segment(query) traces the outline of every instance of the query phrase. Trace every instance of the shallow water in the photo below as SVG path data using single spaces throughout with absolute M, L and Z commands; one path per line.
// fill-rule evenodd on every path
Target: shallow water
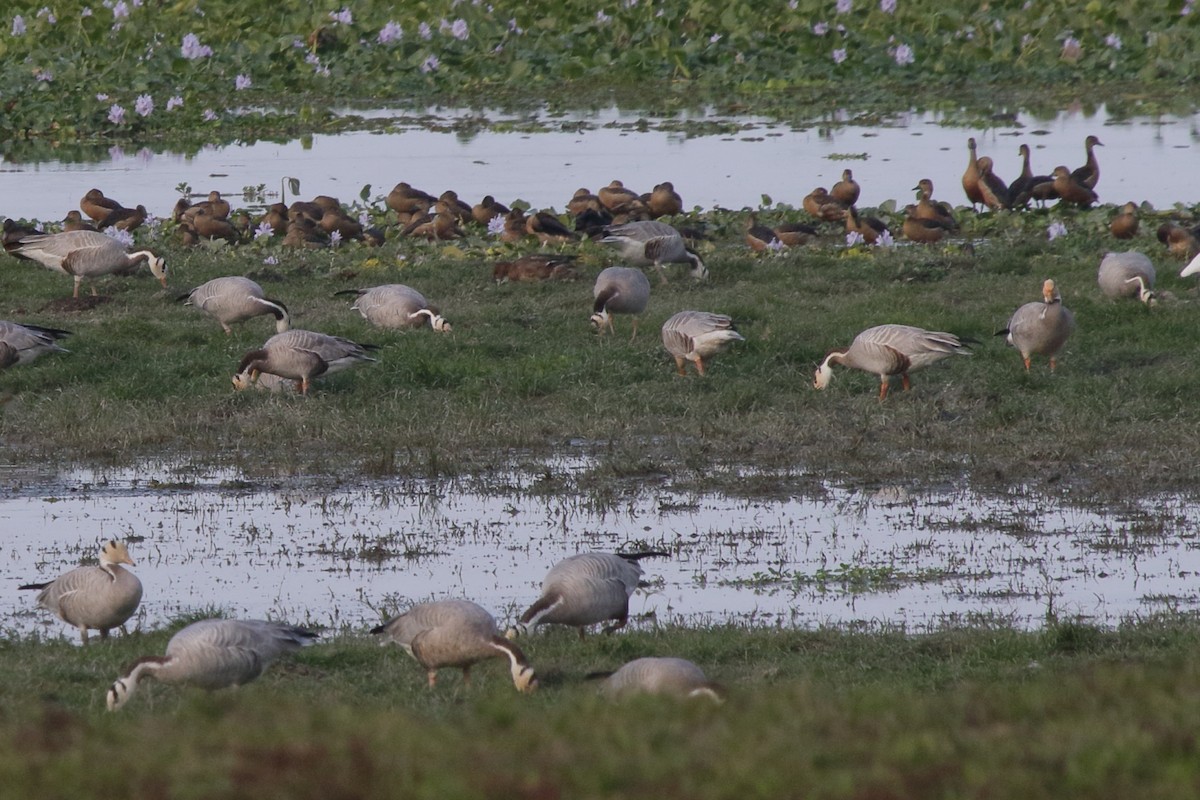
M 269 142 L 208 148 L 189 156 L 150 148 L 119 150 L 91 162 L 18 163 L 0 158 L 1 215 L 20 218 L 61 219 L 89 188 L 98 187 L 127 206 L 141 203 L 160 216 L 169 214 L 183 182 L 202 194 L 214 189 L 235 197 L 260 184 L 278 194 L 286 176 L 300 179 L 302 198 L 328 193 L 350 204 L 369 183 L 372 198 L 381 198 L 400 180 L 435 193 L 451 187 L 471 203 L 490 193 L 505 203 L 520 198 L 535 206 L 562 209 L 577 187 L 597 189 L 617 177 L 637 191 L 648 191 L 657 182 L 672 180 L 688 207 L 758 207 L 764 196 L 796 207 L 813 187 L 835 183 L 848 167 L 862 186 L 861 206 L 874 207 L 893 199 L 902 206 L 913 199 L 912 188 L 922 176 L 933 179 L 937 198 L 965 205 L 960 183 L 969 135 L 979 140 L 980 154 L 994 157 L 997 174 L 1009 182 L 1019 174 L 1018 144 L 1032 145 L 1034 172 L 1048 175 L 1058 163 L 1076 168 L 1084 163 L 1083 139 L 1094 133 L 1105 143 L 1098 151 L 1102 176 L 1097 189 L 1102 202 L 1148 201 L 1158 208 L 1197 201 L 1190 168 L 1200 144 L 1200 115 L 1113 121 L 1102 107 L 1093 115 L 1067 110 L 1048 120 L 1021 114 L 986 129 L 961 127 L 952 116 L 930 113 L 901 115 L 882 124 L 858 125 L 849 119 L 834 119 L 802 129 L 761 119 L 705 115 L 640 121 L 615 109 L 536 120 L 545 132 L 527 132 L 530 118 L 506 119 L 489 113 L 490 127 L 448 130 L 458 121 L 475 119 L 478 113 L 441 109 L 417 125 L 408 118 L 398 119 L 389 133 L 359 132 L 307 137 L 282 144 Z M 694 135 L 717 124 L 737 132 Z
M 364 628 L 409 602 L 451 596 L 469 596 L 509 622 L 536 597 L 541 578 L 552 563 L 579 551 L 653 548 L 671 551 L 671 557 L 644 561 L 648 586 L 631 600 L 634 624 L 735 622 L 750 625 L 889 624 L 919 631 L 949 622 L 1000 620 L 1023 627 L 1039 626 L 1048 612 L 1112 625 L 1127 615 L 1196 607 L 1195 574 L 1200 568 L 1197 528 L 1200 509 L 1177 500 L 1161 500 L 1115 514 L 1080 510 L 1060 498 L 1020 494 L 986 498 L 967 491 L 916 496 L 896 487 L 869 495 L 830 486 L 820 499 L 755 500 L 654 491 L 607 504 L 578 495 L 539 496 L 536 478 L 508 475 L 501 490 L 481 492 L 446 483 L 366 483 L 347 488 L 243 483 L 231 474 L 147 466 L 133 471 L 49 473 L 0 472 L 10 491 L 0 503 L 0 542 L 6 555 L 0 568 L 0 612 L 11 632 L 75 635 L 34 606 L 34 593 L 16 591 L 20 583 L 48 580 L 93 555 L 107 538 L 127 538 L 146 592 L 137 624 L 153 628 L 178 613 L 217 607 L 234 616 L 283 618 L 310 624 Z M 549 468 L 564 475 L 587 465 L 562 463 Z

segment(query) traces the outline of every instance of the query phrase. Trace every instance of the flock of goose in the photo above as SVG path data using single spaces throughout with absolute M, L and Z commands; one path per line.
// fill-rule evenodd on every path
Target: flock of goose
M 384 643 L 397 643 L 426 670 L 428 686 L 434 689 L 440 668 L 460 668 L 467 683 L 472 665 L 495 657 L 507 660 L 516 690 L 527 694 L 538 687 L 538 678 L 524 653 L 512 640 L 529 635 L 537 625 L 554 624 L 578 628 L 581 641 L 589 625 L 612 622 L 602 629 L 608 635 L 628 624 L 630 598 L 642 581 L 641 559 L 668 556 L 664 551 L 619 554 L 587 552 L 568 557 L 552 567 L 544 579 L 541 595 L 502 636 L 494 616 L 479 605 L 463 598 L 419 603 L 371 630 Z M 213 690 L 252 682 L 276 659 L 314 641 L 319 634 L 296 626 L 270 621 L 209 618 L 186 625 L 169 640 L 163 656 L 143 655 L 125 668 L 108 690 L 105 701 L 110 711 L 123 707 L 146 679 Z M 142 582 L 123 565 L 134 566 L 125 542 L 109 541 L 101 548 L 98 566 L 80 566 L 48 582 L 22 585 L 21 590 L 38 590 L 37 604 L 79 630 L 83 644 L 88 645 L 88 630 L 98 630 L 103 639 L 116 627 L 125 633 L 125 624 L 137 610 L 142 597 Z M 649 657 L 634 660 L 613 673 L 594 673 L 588 677 L 603 678 L 602 691 L 611 696 L 642 692 L 723 699 L 723 688 L 708 680 L 698 666 L 684 659 Z

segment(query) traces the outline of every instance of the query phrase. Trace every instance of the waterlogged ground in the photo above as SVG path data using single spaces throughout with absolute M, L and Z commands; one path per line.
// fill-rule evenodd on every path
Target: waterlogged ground
M 218 607 L 232 616 L 285 618 L 310 624 L 362 628 L 408 602 L 455 595 L 473 598 L 509 621 L 534 598 L 548 566 L 577 551 L 655 548 L 670 551 L 672 557 L 647 561 L 647 586 L 630 605 L 641 626 L 664 620 L 694 625 L 732 621 L 755 626 L 894 625 L 917 631 L 944 624 L 999 620 L 1022 627 L 1037 627 L 1049 613 L 1111 625 L 1126 616 L 1199 606 L 1194 574 L 1200 570 L 1197 533 L 1200 506 L 1167 499 L 1107 512 L 1081 510 L 1065 499 L 1020 493 L 988 498 L 967 490 L 915 495 L 897 486 L 866 492 L 827 487 L 821 496 L 775 500 L 677 494 L 668 488 L 636 491 L 616 499 L 546 491 L 588 468 L 586 464 L 559 462 L 534 475 L 510 474 L 484 488 L 429 482 L 367 483 L 332 488 L 327 481 L 249 482 L 231 474 L 147 465 L 137 469 L 52 473 L 5 470 L 4 483 L 12 488 L 0 502 L 0 539 L 5 555 L 0 572 L 0 609 L 10 633 L 59 635 L 68 629 L 34 607 L 33 593 L 16 591 L 22 582 L 47 580 L 93 555 L 102 539 L 127 538 L 146 592 L 137 624 L 151 628 L 180 613 Z

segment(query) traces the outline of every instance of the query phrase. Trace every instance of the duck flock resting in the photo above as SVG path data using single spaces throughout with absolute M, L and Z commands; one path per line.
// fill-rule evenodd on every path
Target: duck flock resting
M 492 659 L 506 660 L 515 689 L 524 694 L 538 689 L 538 678 L 523 650 L 511 640 L 529 634 L 536 625 L 551 623 L 576 627 L 582 640 L 589 625 L 611 622 L 603 632 L 608 635 L 628 624 L 630 598 L 641 584 L 643 558 L 670 557 L 667 552 L 647 551 L 621 554 L 586 552 L 569 557 L 552 567 L 544 581 L 542 594 L 503 636 L 492 613 L 470 600 L 455 598 L 418 603 L 370 630 L 383 643 L 399 644 L 426 672 L 428 688 L 435 689 L 439 669 L 460 668 L 465 685 L 475 664 Z M 145 679 L 212 690 L 240 686 L 257 679 L 275 659 L 314 642 L 319 634 L 297 626 L 273 621 L 206 618 L 187 625 L 171 636 L 164 654 L 142 656 L 126 667 L 107 690 L 106 705 L 112 712 L 125 706 Z M 48 582 L 20 586 L 24 590 L 39 590 L 37 604 L 79 629 L 84 646 L 88 644 L 88 630 L 100 630 L 102 639 L 118 626 L 126 636 L 125 623 L 136 613 L 142 598 L 142 582 L 122 565 L 134 565 L 125 542 L 108 541 L 101 549 L 99 566 L 80 566 Z M 638 691 L 683 697 L 702 697 L 721 702 L 725 690 L 707 680 L 699 667 L 680 658 L 640 658 L 613 672 L 596 673 L 589 677 L 606 676 L 602 691 L 616 698 Z

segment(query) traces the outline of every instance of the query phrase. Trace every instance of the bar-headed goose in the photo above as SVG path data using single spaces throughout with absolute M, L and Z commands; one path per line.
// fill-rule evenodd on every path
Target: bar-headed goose
M 450 332 L 453 328 L 436 309 L 432 308 L 420 292 L 404 284 L 388 284 L 365 289 L 346 290 L 335 293 L 339 295 L 356 295 L 357 299 L 351 308 L 358 311 L 369 322 L 378 327 L 396 329 L 421 327 L 427 324 L 434 330 L 440 332 Z
M 1053 279 L 1047 279 L 1043 285 L 1043 300 L 1021 305 L 1012 316 L 1006 328 L 996 335 L 1006 335 L 1006 341 L 1021 353 L 1026 371 L 1030 369 L 1031 355 L 1035 354 L 1048 356 L 1051 370 L 1056 368 L 1056 354 L 1065 343 L 1074 329 L 1075 323 L 1072 312 L 1063 305 L 1059 291 Z
M 858 334 L 848 348 L 831 351 L 816 370 L 814 384 L 815 389 L 825 389 L 832 377 L 832 365 L 837 364 L 878 375 L 880 379 L 880 401 L 887 397 L 892 376 L 901 375 L 903 389 L 910 389 L 909 372 L 925 367 L 951 355 L 969 355 L 969 351 L 958 337 L 950 333 L 929 331 L 918 327 L 895 324 L 885 324 L 867 329 Z
M 164 656 L 143 656 L 131 664 L 107 691 L 106 704 L 110 711 L 118 710 L 133 696 L 142 680 L 152 678 L 167 684 L 188 685 L 209 690 L 240 686 L 255 680 L 277 658 L 312 642 L 319 635 L 311 631 L 282 623 L 258 620 L 203 619 L 179 630 L 168 642 Z
M 464 683 L 469 682 L 469 670 L 475 663 L 491 658 L 506 658 L 509 663 L 512 680 L 519 691 L 525 693 L 534 691 L 538 684 L 537 677 L 521 650 L 500 635 L 495 620 L 489 612 L 471 601 L 460 599 L 450 599 L 419 604 L 373 629 L 370 633 L 384 637 L 384 643 L 393 642 L 405 649 L 427 672 L 428 687 L 434 688 L 438 669 L 446 667 L 462 668 Z
M 251 279 L 239 276 L 229 276 L 212 279 L 177 299 L 188 305 L 192 305 L 216 319 L 228 336 L 232 333 L 231 325 L 262 315 L 273 315 L 276 320 L 276 329 L 280 334 L 290 328 L 290 316 L 287 308 L 280 301 L 266 298 L 261 286 Z
M 685 363 L 689 361 L 694 364 L 699 375 L 705 376 L 705 361 L 723 350 L 735 341 L 744 341 L 744 337 L 734 329 L 732 319 L 728 316 L 704 311 L 686 310 L 676 314 L 666 321 L 661 330 L 663 345 L 676 361 L 678 375 L 686 375 Z
M 59 329 L 17 323 L 9 321 L 0 321 L 0 344 L 5 345 L 10 363 L 5 366 L 29 363 L 44 354 L 52 352 L 61 352 L 70 352 L 57 344 L 57 340 L 70 336 L 71 332 Z
M 341 337 L 300 329 L 294 329 L 272 336 L 260 349 L 248 352 L 243 358 L 233 379 L 234 388 L 241 390 L 255 382 L 259 374 L 265 372 L 296 381 L 302 394 L 307 395 L 312 379 L 322 375 L 331 374 L 359 364 L 377 362 L 366 351 L 379 349 L 377 345 L 357 343 Z
M 671 657 L 646 657 L 631 661 L 606 677 L 602 685 L 603 693 L 614 700 L 640 693 L 667 695 L 681 698 L 704 697 L 718 703 L 724 702 L 725 690 L 719 684 L 709 681 L 700 667 L 686 659 Z M 594 673 L 591 677 L 601 677 L 604 673 Z
M 661 283 L 667 283 L 664 263 L 687 263 L 692 265 L 691 274 L 694 279 L 703 280 L 708 277 L 707 269 L 698 255 L 687 247 L 681 234 L 673 226 L 657 221 L 634 221 L 605 228 L 601 242 L 615 245 L 625 260 L 634 265 L 641 267 L 653 265 L 659 272 Z
M 603 629 L 604 633 L 610 633 L 627 625 L 629 610 L 629 599 L 638 587 L 643 571 L 638 561 L 648 557 L 668 557 L 666 552 L 648 551 L 628 554 L 584 553 L 571 556 L 554 565 L 543 580 L 541 597 L 529 607 L 506 633 L 509 638 L 525 635 L 535 626 L 548 623 L 576 627 L 582 640 L 587 625 L 615 621 Z
M 631 342 L 636 338 L 639 317 L 646 309 L 650 294 L 650 284 L 642 270 L 628 267 L 608 267 L 600 272 L 596 280 L 593 293 L 594 297 L 593 311 L 590 322 L 597 327 L 601 335 L 607 330 L 615 335 L 612 314 L 627 314 L 632 316 L 632 329 Z
M 144 262 L 148 264 L 152 273 L 166 289 L 166 262 L 147 249 L 128 254 L 124 245 L 117 239 L 96 231 L 79 230 L 50 234 L 29 235 L 20 240 L 14 251 L 21 256 L 37 262 L 48 268 L 74 277 L 74 297 L 78 298 L 83 278 L 95 278 L 131 269 Z M 94 285 L 91 293 L 98 294 Z
M 1148 306 L 1156 303 L 1154 288 L 1156 276 L 1156 270 L 1148 257 L 1139 252 L 1130 251 L 1121 253 L 1106 253 L 1100 264 L 1098 274 L 1098 283 L 1103 293 L 1110 298 L 1136 297 Z
M 88 629 L 100 630 L 101 638 L 107 638 L 110 630 L 119 627 L 126 633 L 124 624 L 136 611 L 142 596 L 142 584 L 134 574 L 123 568 L 121 564 L 134 565 L 125 543 L 109 540 L 101 549 L 98 566 L 85 566 L 74 569 L 49 582 L 21 585 L 20 590 L 38 590 L 37 603 L 79 630 L 83 644 L 88 644 Z

